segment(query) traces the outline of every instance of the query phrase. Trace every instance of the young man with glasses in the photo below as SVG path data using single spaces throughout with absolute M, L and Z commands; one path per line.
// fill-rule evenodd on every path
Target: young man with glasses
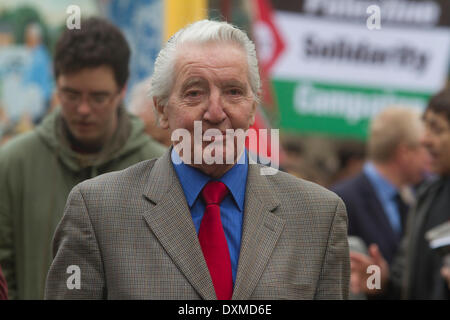
M 166 149 L 145 135 L 143 123 L 137 118 L 127 113 L 122 103 L 125 94 L 130 52 L 129 46 L 121 32 L 111 24 L 101 19 L 92 18 L 82 22 L 81 29 L 65 30 L 56 45 L 54 56 L 54 72 L 60 108 L 46 117 L 36 129 L 12 140 L 0 148 L 0 260 L 9 288 L 9 296 L 13 299 L 43 299 L 46 274 L 53 258 L 51 245 L 53 234 L 63 214 L 66 199 L 72 187 L 84 180 L 104 173 L 123 169 L 138 162 L 156 157 L 162 154 Z

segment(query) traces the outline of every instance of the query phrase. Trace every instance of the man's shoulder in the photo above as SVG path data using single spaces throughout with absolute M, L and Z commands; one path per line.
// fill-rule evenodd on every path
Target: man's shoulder
M 161 156 L 163 154 L 164 154 L 167 149 L 167 147 L 161 144 L 157 141 L 152 138 L 153 137 L 148 137 L 147 141 L 141 148 L 142 151 L 145 157 L 148 159 Z
M 366 188 L 368 184 L 368 180 L 366 176 L 362 171 L 354 176 L 346 179 L 332 186 L 330 189 L 337 194 L 342 197 L 351 197 L 362 192 Z
M 0 162 L 7 162 L 12 164 L 17 163 L 23 160 L 31 159 L 30 155 L 34 155 L 38 152 L 41 152 L 41 150 L 44 146 L 36 131 L 32 129 L 31 131 L 21 134 L 12 138 L 0 147 Z
M 148 179 L 153 166 L 157 159 L 152 159 L 150 160 L 145 160 L 137 163 L 125 169 L 118 171 L 109 172 L 84 181 L 77 185 L 77 186 L 82 193 L 91 194 L 115 194 L 122 193 L 126 190 L 131 190 L 139 188 L 142 188 L 142 184 Z
M 130 149 L 137 150 L 145 159 L 149 159 L 160 156 L 166 151 L 167 147 L 161 144 L 152 137 L 145 133 L 145 126 L 142 120 L 138 117 L 132 114 L 127 111 L 127 117 L 132 129 L 127 143 L 125 147 Z
M 280 171 L 274 175 L 270 175 L 266 176 L 268 181 L 272 186 L 274 191 L 276 189 L 278 194 L 283 197 L 292 197 L 309 201 L 328 201 L 335 202 L 339 201 L 339 197 L 333 192 L 313 182 L 298 178 L 290 174 Z
M 278 203 L 278 207 L 276 214 L 285 220 L 289 225 L 293 226 L 299 223 L 309 223 L 312 229 L 316 227 L 321 230 L 322 226 L 329 227 L 337 213 L 342 214 L 345 207 L 342 200 L 336 194 L 322 186 L 310 181 L 299 178 L 284 172 L 279 171 L 277 174 L 265 178 L 268 182 L 268 188 L 266 189 L 270 194 L 264 193 L 258 196 L 261 201 L 265 201 L 266 196 L 272 198 L 270 203 Z

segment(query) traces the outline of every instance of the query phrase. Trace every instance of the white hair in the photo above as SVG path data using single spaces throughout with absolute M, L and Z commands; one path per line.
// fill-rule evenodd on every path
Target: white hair
M 171 37 L 159 53 L 154 65 L 154 69 L 149 96 L 155 97 L 162 106 L 166 105 L 173 86 L 175 76 L 174 71 L 175 60 L 178 46 L 185 43 L 189 43 L 200 44 L 210 42 L 232 42 L 238 44 L 246 52 L 249 72 L 248 76 L 250 85 L 256 101 L 259 102 L 259 92 L 261 85 L 255 46 L 245 33 L 236 27 L 226 22 L 222 22 L 207 20 L 201 20 L 190 25 L 180 30 Z
M 370 124 L 369 138 L 367 146 L 369 158 L 377 162 L 381 163 L 389 161 L 393 156 L 397 147 L 401 144 L 405 144 L 410 147 L 414 147 L 420 145 L 420 139 L 423 133 L 423 124 L 421 118 L 421 114 L 416 108 L 396 105 L 391 105 L 382 110 L 379 114 L 374 117 Z

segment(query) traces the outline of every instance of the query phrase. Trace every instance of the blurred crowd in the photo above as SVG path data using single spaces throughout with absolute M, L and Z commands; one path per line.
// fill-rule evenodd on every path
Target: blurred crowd
M 64 31 L 56 44 L 53 63 L 39 45 L 41 31 L 34 25 L 27 30 L 30 45 L 36 48 L 36 66 L 29 81 L 45 85 L 46 90 L 38 112 L 17 121 L 18 125 L 3 132 L 0 150 L 0 286 L 0 298 L 23 299 L 43 299 L 46 273 L 52 260 L 51 243 L 54 231 L 61 218 L 68 193 L 79 182 L 106 172 L 122 169 L 140 161 L 159 156 L 171 145 L 169 132 L 160 128 L 149 91 L 150 77 L 130 89 L 130 102 L 124 105 L 128 74 L 129 48 L 121 31 L 105 20 L 92 17 L 81 31 Z M 352 270 L 351 290 L 354 298 L 411 299 L 449 299 L 449 276 L 440 251 L 431 249 L 425 235 L 430 230 L 450 220 L 450 88 L 436 94 L 430 101 L 426 110 L 421 113 L 407 106 L 388 106 L 371 120 L 367 141 L 306 135 L 297 135 L 281 132 L 281 145 L 284 155 L 280 164 L 281 169 L 300 178 L 315 182 L 334 191 L 344 200 L 348 215 Z M 368 288 L 367 280 L 370 275 L 366 272 L 369 265 L 379 265 L 381 273 L 381 289 Z M 52 63 L 54 80 L 47 71 L 39 69 Z

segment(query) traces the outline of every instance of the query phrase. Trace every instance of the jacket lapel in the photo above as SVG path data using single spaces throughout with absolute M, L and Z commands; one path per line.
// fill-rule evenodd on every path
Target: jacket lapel
M 184 193 L 173 169 L 170 158 L 171 147 L 162 157 L 157 160 L 151 172 L 147 187 L 144 196 L 156 205 L 153 208 L 145 213 L 144 217 L 147 223 L 168 254 L 203 299 L 216 299 L 215 291 L 213 285 L 205 260 L 203 256 L 189 209 L 185 199 Z
M 259 280 L 265 268 L 274 249 L 278 239 L 283 229 L 285 221 L 273 213 L 274 209 L 279 206 L 279 200 L 273 196 L 273 189 L 270 189 L 266 176 L 260 175 L 260 166 L 251 164 L 249 167 L 245 200 L 244 218 L 240 254 L 236 279 L 232 299 L 235 300 L 242 300 L 249 299 Z

